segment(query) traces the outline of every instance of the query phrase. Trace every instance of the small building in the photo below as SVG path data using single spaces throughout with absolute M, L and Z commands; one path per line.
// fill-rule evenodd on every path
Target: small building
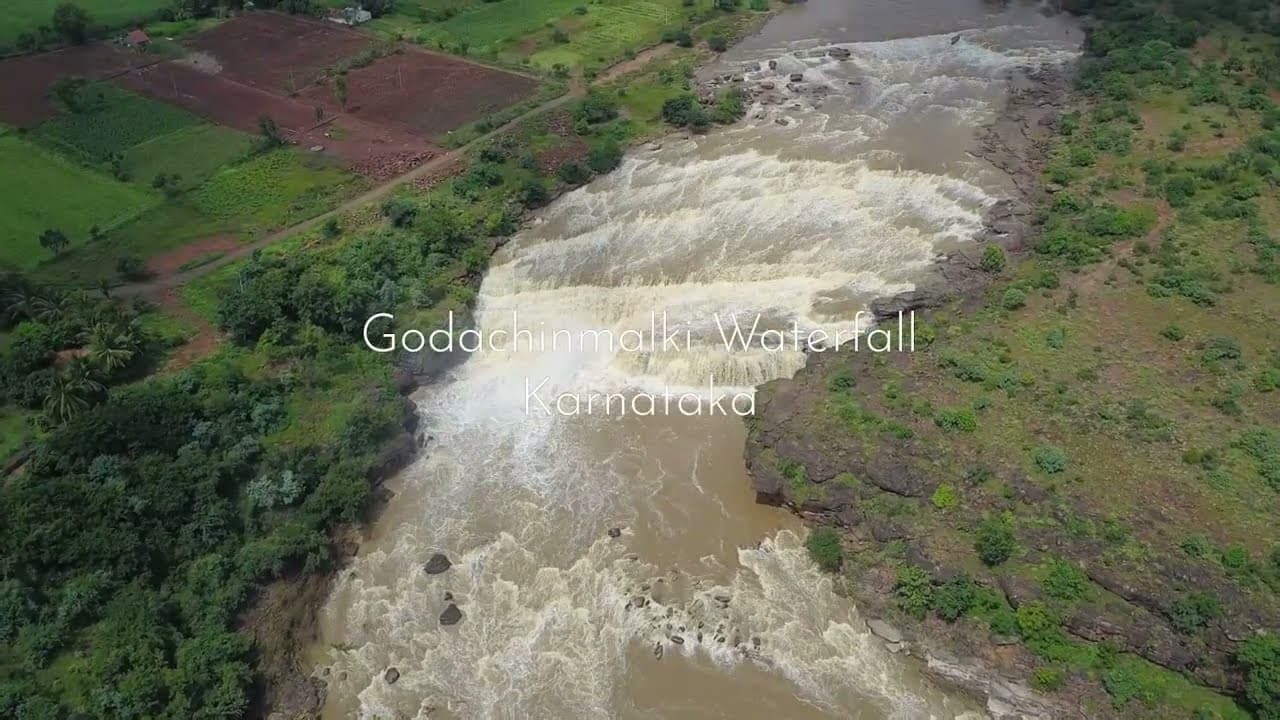
M 125 35 L 125 45 L 139 49 L 146 49 L 151 40 L 147 34 L 140 29 L 136 29 Z
M 330 11 L 329 19 L 333 22 L 350 26 L 355 26 L 369 22 L 372 18 L 372 13 L 361 7 L 347 7 L 340 10 L 334 9 Z

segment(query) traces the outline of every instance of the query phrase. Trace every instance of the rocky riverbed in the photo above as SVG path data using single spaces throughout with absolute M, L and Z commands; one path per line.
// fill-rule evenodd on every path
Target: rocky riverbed
M 936 487 L 926 450 L 910 439 L 878 439 L 870 443 L 834 442 L 817 434 L 805 419 L 808 410 L 825 402 L 832 365 L 852 363 L 855 379 L 880 359 L 867 353 L 814 353 L 796 377 L 770 382 L 759 389 L 756 412 L 745 455 L 754 488 L 762 502 L 789 506 L 813 525 L 834 524 L 841 528 L 846 549 L 852 552 L 905 542 L 908 562 L 930 568 L 936 580 L 945 580 L 959 571 L 939 565 L 909 543 L 917 529 L 901 518 L 879 517 L 872 509 L 867 488 L 837 480 L 845 472 L 875 488 L 871 491 L 925 502 Z M 869 308 L 882 322 L 896 322 L 899 313 L 916 312 L 923 318 L 940 306 L 963 308 L 980 303 L 992 277 L 978 267 L 982 246 L 992 242 L 1015 254 L 1033 245 L 1037 230 L 1034 209 L 1046 193 L 1039 178 L 1062 114 L 1076 102 L 1072 92 L 1073 68 L 1011 71 L 1009 101 L 993 122 L 981 130 L 973 154 L 1007 174 L 1017 192 L 989 207 L 974 243 L 945 254 L 913 290 L 872 300 Z M 1078 716 L 1076 705 L 1031 689 L 1027 680 L 1038 663 L 1016 638 L 993 635 L 935 621 L 916 623 L 893 612 L 895 576 L 890 568 L 859 568 L 844 588 L 870 617 L 868 627 L 891 651 L 908 653 L 920 659 L 933 677 L 986 698 L 989 711 L 996 717 L 1046 718 Z M 818 493 L 798 485 L 778 467 L 779 455 L 802 465 Z M 766 106 L 787 104 L 777 87 L 766 85 L 751 92 L 754 101 Z M 821 102 L 824 92 L 794 77 L 782 90 Z M 735 83 L 737 76 L 722 76 L 711 87 Z M 1028 484 L 1020 489 L 1030 495 L 1038 492 Z

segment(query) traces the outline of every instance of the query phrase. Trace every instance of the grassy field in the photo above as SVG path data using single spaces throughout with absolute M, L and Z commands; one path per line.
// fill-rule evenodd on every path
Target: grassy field
M 14 407 L 6 406 L 0 406 L 0 462 L 4 461 L 10 454 L 18 450 L 26 441 L 30 433 L 27 423 L 30 414 Z
M 362 182 L 353 175 L 323 159 L 304 155 L 288 149 L 279 149 L 224 169 L 190 194 L 191 205 L 204 216 L 217 220 L 235 220 L 241 229 L 241 234 L 248 237 L 304 220 L 322 212 L 362 187 Z
M 237 162 L 247 157 L 253 149 L 255 138 L 230 128 L 205 124 L 201 124 L 182 129 L 135 146 L 125 152 L 122 166 L 133 181 L 148 184 L 159 174 L 179 177 L 178 188 L 185 190 L 195 187 L 214 174 L 223 166 Z
M 557 23 L 557 28 L 541 31 L 537 36 L 539 49 L 528 57 L 537 67 L 550 68 L 558 64 L 570 67 L 603 66 L 631 51 L 637 51 L 657 42 L 665 30 L 685 24 L 681 3 L 670 0 L 640 0 L 588 6 L 587 14 L 579 16 L 574 15 Z
M 508 0 L 498 3 L 475 0 L 422 0 L 417 3 L 401 3 L 396 12 L 370 23 L 374 31 L 418 41 L 425 46 L 459 54 L 496 59 L 507 63 L 533 65 L 546 70 L 559 65 L 568 68 L 601 68 L 660 41 L 665 31 L 697 24 L 714 14 L 712 0 L 698 0 L 687 6 L 680 0 L 600 0 L 591 3 L 580 0 Z M 742 8 L 733 15 L 749 16 L 754 13 Z
M 200 119 L 182 110 L 104 85 L 95 85 L 83 94 L 95 96 L 90 107 L 81 112 L 64 112 L 36 127 L 29 135 L 35 140 L 88 163 L 103 163 L 137 145 L 198 124 Z
M 73 248 L 88 242 L 90 229 L 95 226 L 105 232 L 137 216 L 160 200 L 157 196 L 78 166 L 18 137 L 0 135 L 0 166 L 7 170 L 0 174 L 0 195 L 6 198 L 9 209 L 0 219 L 0 264 L 28 270 L 50 255 L 38 243 L 39 236 L 46 229 L 59 229 L 66 235 Z
M 199 186 L 152 209 L 94 243 L 85 246 L 37 269 L 37 277 L 47 282 L 93 284 L 100 280 L 117 280 L 117 262 L 124 257 L 146 259 L 213 235 L 234 234 L 246 240 L 323 212 L 363 187 L 363 182 L 348 172 L 284 148 L 224 167 Z
M 137 21 L 151 19 L 160 9 L 172 6 L 170 0 L 78 0 L 77 4 L 89 13 L 92 24 L 114 28 L 132 25 Z M 50 25 L 53 11 L 62 0 L 15 0 L 6 4 L 5 11 L 0 17 L 0 47 L 11 46 L 19 35 L 25 32 L 35 33 L 40 25 Z

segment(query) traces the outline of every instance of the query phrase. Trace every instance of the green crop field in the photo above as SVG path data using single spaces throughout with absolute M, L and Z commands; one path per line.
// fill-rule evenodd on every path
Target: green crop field
M 94 25 L 110 27 L 123 27 L 154 17 L 158 10 L 172 6 L 171 0 L 77 0 L 77 4 L 88 12 Z M 40 25 L 50 25 L 53 11 L 62 0 L 14 0 L 5 4 L 4 12 L 0 14 L 0 47 L 11 46 L 19 35 L 26 32 L 34 34 Z
M 200 122 L 196 117 L 177 108 L 103 85 L 98 85 L 82 94 L 99 96 L 92 107 L 82 112 L 64 112 L 37 127 L 31 133 L 32 139 L 90 163 L 104 162 L 136 145 L 196 124 Z
M 235 219 L 243 224 L 242 234 L 250 236 L 301 221 L 325 211 L 362 185 L 356 177 L 322 159 L 305 156 L 288 149 L 280 149 L 221 171 L 191 193 L 192 204 L 201 214 L 214 219 Z
M 39 268 L 38 276 L 46 280 L 91 285 L 100 280 L 118 280 L 116 268 L 119 259 L 129 257 L 144 260 L 214 235 L 235 234 L 247 240 L 326 211 L 363 187 L 362 181 L 339 168 L 288 149 L 280 149 L 218 170 L 204 183 L 178 197 L 169 200 L 116 229 L 101 240 L 77 249 Z
M 564 44 L 549 40 L 553 31 L 547 31 L 543 49 L 532 54 L 530 58 L 534 64 L 547 68 L 560 64 L 572 67 L 582 65 L 601 65 L 619 57 L 629 50 L 637 51 L 660 40 L 664 30 L 681 25 L 683 21 L 678 0 L 629 0 L 610 4 L 588 6 L 588 14 L 565 21 L 562 30 L 570 38 Z
M 486 46 L 497 47 L 520 39 L 545 27 L 545 23 L 571 15 L 574 7 L 585 4 L 578 0 L 508 0 L 500 3 L 477 3 L 446 21 L 430 26 L 429 33 L 434 36 L 438 35 L 456 42 L 464 42 L 477 51 L 483 53 Z
M 206 124 L 200 124 L 182 129 L 132 147 L 125 153 L 122 167 L 135 182 L 149 184 L 158 174 L 177 175 L 180 179 L 176 186 L 184 190 L 193 188 L 217 172 L 221 167 L 238 161 L 248 156 L 254 146 L 254 138 L 233 129 Z
M 73 247 L 87 242 L 90 228 L 96 226 L 105 231 L 134 217 L 156 203 L 157 198 L 152 194 L 83 168 L 12 135 L 0 136 L 0 195 L 6 198 L 8 211 L 0 215 L 0 264 L 23 269 L 31 268 L 50 254 L 38 244 L 39 235 L 46 229 L 54 228 L 63 231 Z
M 590 3 L 579 0 L 506 0 L 502 2 L 455 2 L 436 0 L 419 2 L 416 7 L 401 7 L 397 13 L 375 21 L 374 30 L 415 36 L 425 45 L 471 55 L 494 56 L 517 62 L 527 60 L 544 67 L 562 64 L 569 66 L 595 65 L 618 59 L 628 50 L 636 51 L 658 42 L 664 31 L 689 24 L 688 15 L 709 10 L 711 0 L 699 0 L 692 6 L 686 6 L 679 0 L 602 0 Z M 442 20 L 440 12 L 449 7 L 455 14 Z

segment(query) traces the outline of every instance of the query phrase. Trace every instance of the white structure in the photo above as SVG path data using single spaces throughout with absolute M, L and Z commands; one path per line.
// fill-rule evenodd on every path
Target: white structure
M 352 26 L 359 25 L 367 22 L 372 19 L 372 14 L 361 7 L 348 7 L 339 11 L 335 11 L 330 15 L 329 20 L 341 24 Z

